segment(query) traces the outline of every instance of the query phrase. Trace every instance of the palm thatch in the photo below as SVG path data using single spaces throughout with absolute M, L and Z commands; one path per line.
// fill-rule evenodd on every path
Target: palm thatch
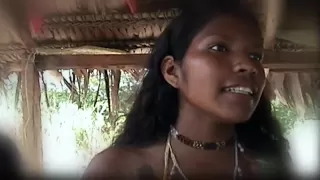
M 320 117 L 318 113 L 320 106 L 320 73 L 315 71 L 316 72 L 300 72 L 296 73 L 290 72 L 269 72 L 268 80 L 269 80 L 271 87 L 275 90 L 274 92 L 281 102 L 297 110 L 299 115 L 302 117 L 309 117 L 315 118 L 315 116 Z
M 7 43 L 13 44 L 14 43 L 18 43 L 20 44 L 19 49 L 22 45 L 23 47 L 23 42 L 19 35 L 18 31 L 15 28 L 11 18 L 9 14 L 5 11 L 3 6 L 0 6 L 0 25 L 1 23 L 0 30 L 1 34 L 0 41 L 0 76 L 4 78 L 6 78 L 11 69 L 7 67 L 11 67 L 13 65 L 18 63 L 22 58 L 23 60 L 23 55 L 24 51 L 21 52 L 23 53 L 15 53 L 17 47 L 13 46 L 8 46 Z
M 45 19 L 44 24 L 41 29 L 41 32 L 33 36 L 38 41 L 79 41 L 116 40 L 139 39 L 155 39 L 160 34 L 170 21 L 170 20 L 178 15 L 179 11 L 175 9 L 172 10 L 155 12 L 154 13 L 126 14 L 91 15 L 73 16 L 63 16 Z

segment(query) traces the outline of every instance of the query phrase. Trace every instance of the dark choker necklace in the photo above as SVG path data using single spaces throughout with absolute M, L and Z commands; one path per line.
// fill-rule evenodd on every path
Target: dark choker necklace
M 175 138 L 184 144 L 188 146 L 190 146 L 197 149 L 206 150 L 219 150 L 226 147 L 234 144 L 235 137 L 234 139 L 234 137 L 226 141 L 214 142 L 203 142 L 189 139 L 189 138 L 180 134 L 179 133 L 175 128 L 171 126 L 171 129 L 170 134 Z

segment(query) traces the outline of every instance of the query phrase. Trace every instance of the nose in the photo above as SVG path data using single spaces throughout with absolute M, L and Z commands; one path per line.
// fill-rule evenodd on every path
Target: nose
M 234 63 L 234 72 L 241 73 L 246 73 L 250 74 L 255 75 L 258 73 L 257 64 L 257 62 L 255 62 L 247 56 L 239 55 L 235 58 L 236 59 Z

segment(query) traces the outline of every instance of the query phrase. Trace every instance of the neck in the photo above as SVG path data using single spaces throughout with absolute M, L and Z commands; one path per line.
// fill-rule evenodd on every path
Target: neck
M 177 121 L 176 128 L 179 133 L 193 140 L 199 140 L 197 141 L 207 142 L 224 141 L 230 139 L 234 134 L 234 125 L 220 123 L 224 121 L 212 116 L 210 116 L 203 112 L 197 110 L 189 105 L 185 105 L 180 111 Z

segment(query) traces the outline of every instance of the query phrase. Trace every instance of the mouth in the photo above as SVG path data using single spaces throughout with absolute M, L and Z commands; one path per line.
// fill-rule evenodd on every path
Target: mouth
M 223 91 L 237 94 L 240 94 L 252 96 L 254 95 L 254 90 L 252 88 L 246 87 L 238 86 L 236 87 L 232 87 L 224 88 Z

